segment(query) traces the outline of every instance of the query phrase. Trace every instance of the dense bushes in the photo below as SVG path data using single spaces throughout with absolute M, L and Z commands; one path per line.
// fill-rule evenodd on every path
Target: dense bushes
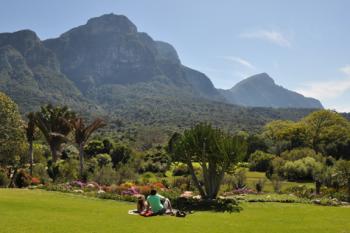
M 174 207 L 181 210 L 188 211 L 210 211 L 227 212 L 231 213 L 232 212 L 238 212 L 242 209 L 238 205 L 238 201 L 235 199 L 212 199 L 206 200 L 191 198 L 177 198 L 172 200 L 171 200 Z
M 7 187 L 10 181 L 7 175 L 6 171 L 0 168 L 0 187 Z
M 258 150 L 250 155 L 249 161 L 250 165 L 250 170 L 255 171 L 266 172 L 269 168 L 271 164 L 271 162 L 276 156 L 272 154 L 267 153 Z
M 27 187 L 32 184 L 31 183 L 32 180 L 30 176 L 25 170 L 22 169 L 18 171 L 14 180 L 15 186 L 19 188 Z
M 314 158 L 310 157 L 306 157 L 295 161 L 287 161 L 284 165 L 282 169 L 283 171 L 283 175 L 286 179 L 291 180 L 312 180 L 313 178 L 313 171 L 318 168 L 322 166 L 322 163 L 316 161 Z

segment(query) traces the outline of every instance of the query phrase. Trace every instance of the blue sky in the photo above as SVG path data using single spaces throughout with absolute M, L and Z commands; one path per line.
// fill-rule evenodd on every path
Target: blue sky
M 244 78 L 260 72 L 267 72 L 278 84 L 306 95 L 320 99 L 327 108 L 350 112 L 350 1 L 346 0 L 239 0 L 175 0 L 171 1 L 157 0 L 64 0 L 57 1 L 43 0 L 29 1 L 25 0 L 0 0 L 0 32 L 10 32 L 28 28 L 34 30 L 41 39 L 56 37 L 70 28 L 83 24 L 90 18 L 107 13 L 123 14 L 130 18 L 137 26 L 140 31 L 146 32 L 155 39 L 171 43 L 177 50 L 183 64 L 202 71 L 210 77 L 216 87 L 227 89 Z

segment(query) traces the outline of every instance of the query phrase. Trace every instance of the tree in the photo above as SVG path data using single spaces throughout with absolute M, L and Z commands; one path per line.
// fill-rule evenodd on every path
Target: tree
M 55 107 L 50 104 L 49 105 L 43 106 L 40 111 L 35 113 L 35 123 L 44 136 L 50 148 L 51 153 L 53 162 L 57 161 L 62 144 L 68 141 L 67 136 L 71 132 L 72 128 L 71 121 L 75 118 L 75 114 L 73 111 L 69 110 L 67 106 L 57 106 Z
M 18 159 L 19 155 L 20 157 L 24 151 L 25 147 L 25 134 L 22 121 L 18 109 L 17 105 L 5 94 L 0 92 L 0 154 L 0 164 L 5 165 L 14 165 Z
M 305 131 L 301 125 L 292 121 L 288 121 L 276 120 L 278 121 L 273 121 L 265 125 L 262 135 L 267 141 L 271 146 L 272 151 L 270 152 L 280 155 L 284 150 L 289 149 L 296 147 L 302 146 L 305 136 Z
M 116 167 L 116 165 L 120 163 L 125 164 L 128 162 L 131 156 L 132 150 L 128 147 L 125 145 L 120 144 L 116 144 L 114 147 L 112 152 L 111 155 L 113 166 Z
M 350 161 L 342 160 L 340 160 L 336 162 L 335 167 L 335 176 L 337 179 L 340 186 L 345 187 L 347 188 L 348 194 L 348 198 L 350 201 Z
M 33 142 L 35 138 L 35 133 L 36 129 L 35 122 L 35 114 L 32 112 L 31 112 L 27 115 L 28 121 L 28 122 L 25 129 L 26 131 L 26 136 L 29 146 L 29 150 L 30 168 L 30 174 L 32 177 L 33 173 L 33 159 L 34 161 L 33 154 Z
M 185 163 L 187 165 L 193 180 L 202 197 L 206 199 L 214 199 L 216 198 L 225 173 L 231 171 L 236 163 L 242 160 L 245 156 L 247 147 L 245 139 L 240 136 L 232 136 L 212 127 L 210 124 L 202 123 L 186 131 L 181 135 L 177 134 L 172 137 L 169 143 L 168 149 L 171 155 L 173 160 Z M 199 178 L 195 172 L 193 165 L 193 163 L 199 163 L 203 173 L 203 179 L 204 189 L 202 186 Z
M 263 151 L 258 150 L 256 151 L 250 155 L 249 161 L 250 165 L 250 170 L 254 171 L 267 172 L 271 165 L 271 161 L 276 157 L 275 155 L 263 152 Z
M 103 121 L 104 120 L 97 118 L 99 119 L 94 120 L 90 125 L 86 126 L 85 125 L 83 118 L 77 118 L 72 121 L 72 125 L 74 129 L 75 141 L 79 148 L 79 152 L 80 170 L 80 175 L 81 179 L 83 177 L 84 165 L 84 147 L 89 138 L 93 132 L 102 127 L 106 125 Z
M 300 121 L 306 129 L 307 135 L 307 143 L 317 152 L 321 152 L 327 155 L 327 149 L 332 143 L 334 146 L 343 145 L 349 142 L 350 134 L 350 125 L 349 121 L 339 114 L 335 112 L 328 110 L 321 110 L 312 113 Z

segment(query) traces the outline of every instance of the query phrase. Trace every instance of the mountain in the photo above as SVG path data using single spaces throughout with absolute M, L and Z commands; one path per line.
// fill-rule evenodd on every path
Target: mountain
M 89 107 L 90 103 L 82 96 L 80 92 L 68 78 L 60 72 L 60 65 L 54 53 L 43 45 L 43 44 L 34 32 L 29 30 L 23 30 L 13 33 L 0 33 L 0 90 L 4 91 L 15 101 L 20 104 L 22 112 L 26 112 L 31 111 L 48 102 L 67 104 L 79 108 L 79 106 Z
M 44 41 L 45 46 L 54 52 L 60 62 L 63 73 L 72 80 L 81 91 L 95 97 L 96 99 L 101 100 L 100 95 L 101 91 L 107 89 L 113 92 L 113 89 L 118 89 L 120 85 L 129 85 L 154 82 L 163 84 L 164 86 L 176 88 L 186 92 L 205 97 L 209 99 L 223 99 L 207 77 L 203 74 L 199 72 L 190 71 L 181 64 L 176 51 L 170 44 L 163 42 L 153 40 L 150 36 L 145 33 L 138 32 L 136 27 L 127 17 L 113 14 L 109 14 L 99 17 L 90 19 L 86 24 L 72 29 L 57 38 Z M 210 92 L 190 80 L 203 80 L 209 83 Z
M 229 91 L 217 90 L 209 78 L 204 74 L 182 64 L 174 47 L 168 43 L 155 40 L 145 33 L 138 31 L 136 26 L 125 16 L 112 14 L 109 14 L 90 19 L 87 23 L 67 31 L 57 38 L 41 41 L 33 31 L 25 30 L 12 33 L 0 33 L 0 90 L 8 95 L 18 103 L 22 113 L 35 110 L 42 105 L 50 102 L 54 104 L 66 104 L 75 110 L 90 115 L 97 115 L 106 117 L 110 122 L 110 130 L 117 128 L 121 120 L 126 127 L 141 126 L 151 126 L 162 127 L 168 130 L 188 127 L 202 121 L 210 121 L 216 126 L 225 128 L 231 131 L 240 130 L 256 130 L 268 121 L 275 119 L 284 119 L 297 120 L 309 113 L 314 109 L 292 109 L 248 108 L 231 104 L 244 104 L 244 98 L 250 101 L 250 96 L 243 96 L 250 88 L 238 93 L 242 96 L 240 101 L 232 101 L 229 97 L 233 89 Z
M 323 107 L 319 100 L 312 98 L 305 97 L 298 93 L 288 90 L 281 86 L 277 85 L 273 79 L 269 75 L 265 73 L 261 73 L 250 77 L 239 82 L 234 87 L 229 90 L 220 90 L 221 94 L 225 97 L 227 101 L 231 103 L 245 106 L 260 107 L 287 108 L 301 108 L 322 109 Z

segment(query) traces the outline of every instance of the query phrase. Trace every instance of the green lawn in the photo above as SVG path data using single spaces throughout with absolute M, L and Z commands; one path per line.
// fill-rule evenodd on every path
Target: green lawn
M 247 175 L 247 184 L 249 188 L 255 189 L 255 185 L 259 179 L 265 179 L 264 193 L 265 192 L 272 192 L 274 191 L 272 183 L 270 180 L 268 180 L 264 172 L 256 172 L 248 171 L 246 175 Z M 291 187 L 301 185 L 306 185 L 307 187 L 314 188 L 314 183 L 308 182 L 297 182 L 283 181 L 282 184 L 282 191 L 283 191 Z
M 133 233 L 149 232 L 156 233 L 161 232 L 178 233 L 221 233 L 225 232 L 254 233 L 327 233 L 350 233 L 350 208 L 338 207 L 325 207 L 301 204 L 255 203 L 243 204 L 244 210 L 239 213 L 230 214 L 226 213 L 198 212 L 185 218 L 180 218 L 165 216 L 146 218 L 127 214 L 128 209 L 132 209 L 134 205 L 128 203 L 88 198 L 77 195 L 42 191 L 0 189 L 0 232 L 17 233 L 44 233 L 77 233 L 82 232 L 95 233 L 99 232 L 104 233 L 114 232 Z

